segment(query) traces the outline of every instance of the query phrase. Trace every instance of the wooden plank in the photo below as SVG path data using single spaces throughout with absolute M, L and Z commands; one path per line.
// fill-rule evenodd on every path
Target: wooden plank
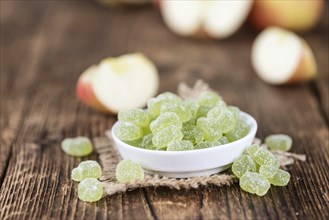
M 30 104 L 24 115 L 24 120 L 13 144 L 11 157 L 1 190 L 0 201 L 0 219 L 21 218 L 36 219 L 40 218 L 89 219 L 106 218 L 110 217 L 116 219 L 135 215 L 142 219 L 153 218 L 145 199 L 143 192 L 139 190 L 130 193 L 124 201 L 122 196 L 115 196 L 94 204 L 90 204 L 77 200 L 77 184 L 70 180 L 70 171 L 82 160 L 66 156 L 61 150 L 59 144 L 63 137 L 81 135 L 86 135 L 90 137 L 99 136 L 114 122 L 114 118 L 99 114 L 80 105 L 74 97 L 74 87 L 78 76 L 86 66 L 97 61 L 108 52 L 108 47 L 112 47 L 113 54 L 124 49 L 125 44 L 113 44 L 107 39 L 117 38 L 130 29 L 112 27 L 106 34 L 98 38 L 105 44 L 98 44 L 94 41 L 97 30 L 102 32 L 105 22 L 104 14 L 110 21 L 113 16 L 106 11 L 102 14 L 101 9 L 91 3 L 57 2 L 36 2 L 36 4 L 20 2 L 20 7 L 31 13 L 36 6 L 41 5 L 53 10 L 48 11 L 43 23 L 41 41 L 46 42 L 44 49 L 48 52 L 40 59 L 41 63 L 35 69 L 36 79 L 31 90 L 25 100 Z M 99 58 L 99 49 L 103 49 L 103 53 Z M 12 59 L 9 65 L 18 64 Z M 17 96 L 25 92 L 19 89 Z M 91 155 L 89 159 L 96 159 L 96 155 Z M 12 58 L 17 57 L 19 54 L 13 53 Z M 18 76 L 23 75 L 24 71 L 19 71 Z M 131 210 L 131 202 L 135 204 Z M 120 17 L 116 21 L 118 25 Z
M 40 28 L 42 24 L 42 20 L 37 20 L 36 17 L 43 18 L 45 12 L 42 7 L 35 6 L 28 11 L 23 8 L 16 2 L 10 2 L 1 2 L 1 25 L 2 29 L 1 34 L 1 90 L 1 142 L 0 165 L 0 186 L 7 167 L 11 151 L 11 147 L 16 137 L 21 126 L 24 114 L 29 105 L 28 97 L 35 81 L 35 71 L 41 60 L 42 55 L 44 51 L 44 45 L 45 41 L 42 40 L 42 31 Z M 25 18 L 24 21 L 18 16 L 11 16 L 10 12 L 14 12 Z M 37 17 L 28 16 L 29 13 L 33 13 Z

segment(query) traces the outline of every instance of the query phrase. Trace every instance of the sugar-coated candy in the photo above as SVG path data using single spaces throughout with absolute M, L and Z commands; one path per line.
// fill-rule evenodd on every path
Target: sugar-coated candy
M 194 149 L 193 145 L 190 141 L 184 140 L 175 140 L 177 141 L 172 141 L 168 144 L 167 151 L 179 151 L 192 150 Z
M 223 136 L 217 140 L 213 142 L 213 146 L 218 146 L 222 145 L 227 144 L 229 143 L 228 139 L 224 136 Z
M 192 124 L 184 124 L 182 130 L 183 136 L 183 140 L 187 140 L 193 143 L 193 144 L 197 144 L 203 141 L 204 134 L 203 133 L 201 129 Z
M 290 174 L 287 172 L 276 167 L 271 166 L 267 165 L 262 165 L 264 166 L 260 166 L 259 173 L 268 179 L 271 184 L 277 186 L 286 186 L 288 183 L 290 179 Z
M 131 160 L 122 160 L 116 167 L 116 178 L 119 182 L 124 183 L 125 183 L 142 180 L 144 179 L 144 172 L 142 168 L 139 164 L 134 162 Z
M 203 141 L 199 143 L 194 146 L 194 149 L 202 149 L 209 148 L 213 146 L 213 143 L 208 141 Z
M 238 119 L 236 123 L 234 128 L 225 134 L 225 135 L 229 141 L 230 142 L 232 142 L 240 139 L 244 137 L 248 134 L 249 130 L 249 126 L 241 119 Z
M 208 107 L 200 106 L 197 113 L 197 118 L 203 117 L 207 117 L 208 112 L 213 108 Z
M 199 104 L 196 102 L 191 100 L 187 100 L 183 102 L 183 104 L 187 110 L 188 109 L 191 113 L 191 118 L 195 119 L 197 116 L 198 111 L 199 107 Z
M 235 176 L 239 178 L 245 173 L 248 171 L 251 172 L 256 172 L 256 165 L 252 158 L 248 155 L 242 155 L 234 161 L 232 167 L 232 171 Z
M 236 120 L 240 119 L 240 109 L 238 107 L 234 106 L 228 106 L 227 108 L 232 112 Z
M 270 187 L 270 183 L 267 178 L 258 173 L 254 172 L 251 172 L 247 171 L 247 172 L 243 174 L 239 180 L 240 188 L 247 192 L 258 195 L 258 196 L 262 196 L 266 194 Z
M 103 188 L 103 184 L 96 179 L 94 178 L 86 178 L 79 183 L 78 190 L 78 196 L 80 200 L 87 202 L 95 202 L 101 199 L 103 195 L 104 190 Z
M 153 150 L 154 150 L 157 148 L 153 145 L 152 140 L 152 139 L 154 135 L 152 133 L 150 134 L 149 134 L 143 137 L 142 141 L 140 146 L 143 148 Z
M 191 112 L 185 106 L 181 104 L 171 103 L 166 103 L 162 105 L 161 110 L 161 115 L 166 112 L 170 112 L 174 113 L 179 117 L 181 122 L 186 122 L 190 120 L 192 116 Z
M 80 181 L 87 178 L 96 178 L 96 179 L 100 178 L 102 174 L 102 170 L 100 165 L 95 161 L 91 160 L 86 160 L 88 161 L 84 161 L 79 164 L 78 167 L 74 168 L 71 173 L 71 178 L 76 181 Z
M 275 156 L 269 151 L 267 149 L 261 148 L 257 145 L 255 144 L 253 145 L 247 149 L 247 151 L 254 161 L 261 166 L 264 165 L 268 165 L 273 166 L 278 168 L 280 166 L 279 162 Z
M 175 126 L 181 128 L 182 126 L 182 122 L 181 122 L 179 117 L 175 113 L 171 112 L 166 112 L 158 116 L 155 120 L 151 122 L 150 127 L 151 130 L 153 134 L 155 134 L 159 132 L 169 126 Z
M 93 149 L 93 147 L 91 141 L 86 137 L 77 137 L 75 138 L 67 138 L 62 141 L 61 146 L 62 150 L 69 155 L 79 157 L 86 156 L 92 153 Z
M 74 168 L 71 172 L 71 177 L 74 181 L 81 182 L 79 181 L 83 180 L 82 171 L 82 169 L 78 167 Z
M 149 116 L 147 112 L 141 109 L 129 109 L 131 110 L 121 111 L 118 114 L 118 120 L 122 122 L 130 122 L 136 125 L 141 127 L 145 127 L 148 126 L 150 120 Z
M 222 132 L 223 133 L 227 133 L 232 130 L 235 126 L 236 122 L 236 119 L 234 115 L 229 109 L 225 107 L 216 106 L 210 110 L 206 116 L 217 122 L 218 125 L 219 123 L 219 127 Z
M 182 103 L 182 99 L 176 95 L 170 92 L 165 92 L 154 98 L 149 99 L 147 103 L 148 111 L 148 112 L 153 118 L 158 116 L 159 115 L 161 110 L 161 106 L 165 103 Z
M 118 138 L 123 141 L 131 141 L 136 140 L 142 137 L 143 136 L 143 132 L 141 128 L 138 126 L 132 123 L 128 122 L 123 122 L 119 124 L 118 125 L 115 130 L 115 133 Z
M 213 120 L 208 118 L 202 117 L 197 120 L 197 127 L 201 129 L 203 131 L 204 135 L 204 139 L 208 141 L 212 142 L 222 137 L 222 132 L 220 129 L 218 124 Z
M 288 135 L 280 134 L 272 134 L 274 135 L 270 135 L 265 139 L 265 143 L 271 150 L 275 150 L 288 151 L 291 149 L 292 143 L 292 139 Z
M 152 143 L 158 148 L 156 149 L 165 148 L 171 141 L 176 140 L 180 140 L 183 138 L 183 134 L 180 129 L 180 127 L 174 126 L 169 126 L 154 135 L 152 139 Z
M 213 92 L 209 91 L 205 91 L 201 93 L 198 98 L 198 103 L 200 106 L 207 107 L 211 108 L 215 106 L 221 98 L 220 97 L 220 96 Z

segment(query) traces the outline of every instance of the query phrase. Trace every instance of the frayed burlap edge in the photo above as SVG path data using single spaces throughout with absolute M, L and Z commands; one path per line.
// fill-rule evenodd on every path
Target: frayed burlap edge
M 112 139 L 104 137 L 94 138 L 94 144 L 96 151 L 99 155 L 100 162 L 103 169 L 103 175 L 99 180 L 103 182 L 105 191 L 104 197 L 116 194 L 117 193 L 124 192 L 138 188 L 149 187 L 162 187 L 160 186 L 168 187 L 172 189 L 187 189 L 196 188 L 209 185 L 220 186 L 229 186 L 238 181 L 238 180 L 234 175 L 227 173 L 220 173 L 209 176 L 182 178 L 182 179 L 163 177 L 156 175 L 148 175 L 147 173 L 142 181 L 138 181 L 125 184 L 117 182 L 115 175 L 115 170 L 116 166 L 122 159 L 120 155 L 117 151 Z M 202 80 L 198 80 L 191 89 L 186 83 L 180 83 L 178 87 L 178 94 L 184 99 L 196 99 L 199 94 L 204 91 L 211 90 L 208 84 L 204 83 Z M 282 168 L 284 169 L 288 166 L 294 164 L 295 160 L 306 161 L 306 155 L 302 155 L 289 152 L 277 151 L 271 151 L 278 159 Z M 260 145 L 262 147 L 267 148 L 267 146 L 261 142 L 260 138 L 255 138 L 253 143 Z M 111 137 L 111 134 L 106 136 Z M 110 133 L 110 130 L 106 131 Z

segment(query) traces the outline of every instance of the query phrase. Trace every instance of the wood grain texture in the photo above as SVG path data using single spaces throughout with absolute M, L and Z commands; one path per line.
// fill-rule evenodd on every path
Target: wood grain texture
M 329 219 L 329 180 L 327 168 L 329 164 L 328 127 L 326 120 L 328 116 L 328 52 L 327 48 L 328 42 L 323 33 L 328 33 L 328 26 L 323 26 L 304 36 L 313 49 L 319 66 L 319 77 L 314 83 L 287 87 L 274 87 L 262 83 L 254 73 L 250 63 L 250 46 L 256 34 L 246 27 L 230 39 L 222 41 L 204 41 L 179 37 L 170 32 L 164 25 L 158 12 L 150 7 L 134 8 L 103 8 L 91 2 L 71 1 L 40 1 L 18 2 L 1 1 L 1 166 L 0 219 L 273 219 Z M 285 133 L 291 135 L 294 141 L 293 152 L 307 154 L 307 163 L 297 163 L 289 169 L 292 179 L 287 187 L 272 187 L 266 196 L 259 197 L 245 193 L 236 185 L 229 187 L 208 187 L 196 190 L 171 190 L 163 187 L 139 189 L 123 194 L 118 194 L 92 204 L 82 202 L 77 199 L 77 184 L 70 180 L 70 172 L 81 160 L 98 158 L 96 154 L 80 159 L 67 156 L 60 149 L 60 142 L 64 137 L 85 135 L 91 138 L 101 136 L 114 122 L 116 118 L 98 113 L 78 103 L 74 94 L 74 88 L 77 78 L 84 69 L 103 58 L 137 51 L 142 52 L 155 62 L 161 75 L 160 91 L 175 91 L 180 80 L 191 83 L 201 77 L 223 96 L 228 103 L 238 106 L 255 117 L 259 126 L 258 136 L 262 138 L 271 133 Z

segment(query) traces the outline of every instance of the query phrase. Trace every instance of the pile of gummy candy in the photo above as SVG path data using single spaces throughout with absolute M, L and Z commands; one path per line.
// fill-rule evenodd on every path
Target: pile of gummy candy
M 201 93 L 196 101 L 192 100 L 183 100 L 175 94 L 168 92 L 161 94 L 155 98 L 148 99 L 147 110 L 139 109 L 133 109 L 119 112 L 118 119 L 121 123 L 115 129 L 115 135 L 121 140 L 131 145 L 141 148 L 153 150 L 162 150 L 173 151 L 192 150 L 212 147 L 229 143 L 239 139 L 247 135 L 249 127 L 240 115 L 239 109 L 234 106 L 227 106 L 220 96 L 210 91 L 206 91 Z

